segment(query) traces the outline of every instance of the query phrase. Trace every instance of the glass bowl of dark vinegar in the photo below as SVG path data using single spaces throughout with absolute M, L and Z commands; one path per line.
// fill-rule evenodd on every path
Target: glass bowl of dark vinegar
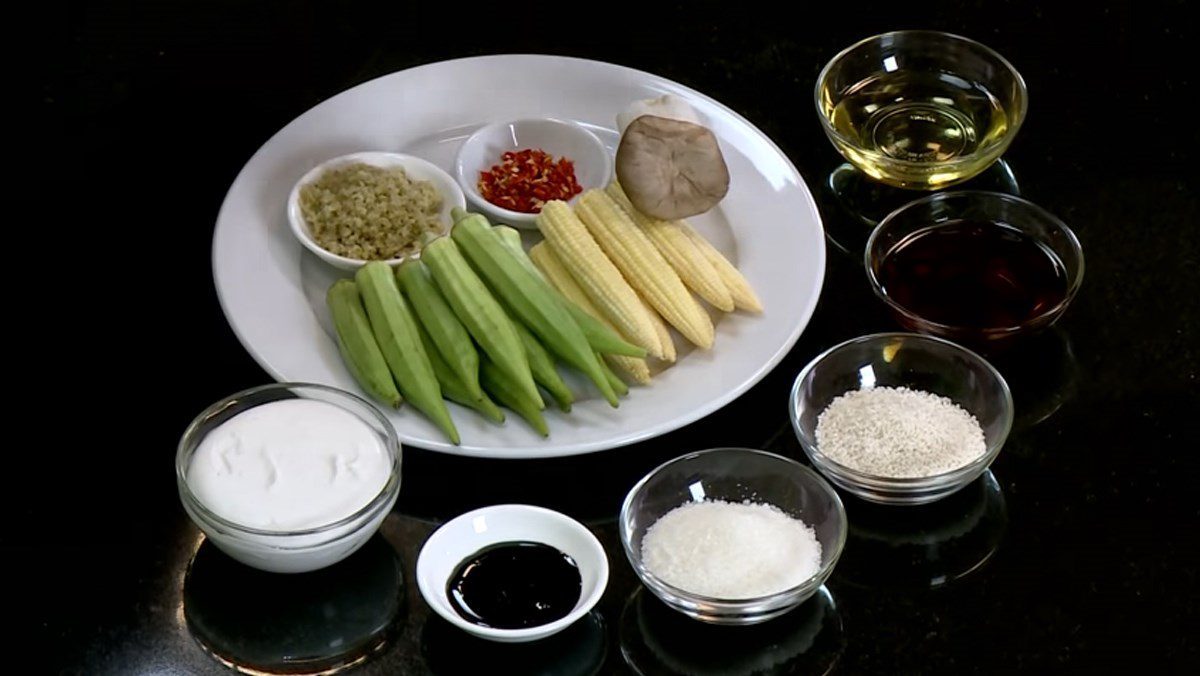
M 958 191 L 937 194 L 910 202 L 889 214 L 872 232 L 865 250 L 865 267 L 873 290 L 888 306 L 900 324 L 909 329 L 980 347 L 998 348 L 1052 325 L 1065 311 L 1081 286 L 1084 268 L 1083 252 L 1076 236 L 1061 220 L 1029 201 L 1006 194 L 977 191 Z

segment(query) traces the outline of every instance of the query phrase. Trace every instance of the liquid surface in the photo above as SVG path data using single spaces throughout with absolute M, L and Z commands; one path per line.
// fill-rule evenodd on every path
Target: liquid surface
M 580 598 L 582 579 L 575 561 L 568 555 L 545 544 L 530 542 L 509 542 L 483 549 L 464 560 L 455 571 L 447 586 L 447 594 L 457 613 L 469 622 L 481 626 L 503 629 L 518 629 L 543 625 L 565 617 L 574 609 Z
M 269 530 L 287 531 L 322 526 L 348 517 L 372 501 L 386 485 L 391 473 L 391 458 L 374 429 L 348 411 L 331 403 L 302 399 L 269 402 L 237 414 L 208 434 L 197 447 L 187 471 L 187 484 L 200 503 L 219 516 L 240 525 Z
M 1050 250 L 1032 238 L 1009 226 L 989 221 L 952 221 L 913 233 L 890 251 L 882 261 L 878 275 L 885 293 L 904 308 L 924 319 L 951 326 L 988 329 L 1020 326 L 1060 303 L 1066 297 L 1067 281 L 1062 263 Z
M 851 143 L 840 145 L 844 153 L 871 175 L 879 174 L 905 182 L 938 185 L 972 175 L 996 158 L 981 150 L 995 146 L 1008 130 L 1009 117 L 999 99 L 981 85 L 947 73 L 897 71 L 872 77 L 855 84 L 827 114 L 833 127 Z M 978 163 L 967 161 L 945 173 L 929 171 L 940 164 L 964 159 L 977 157 Z M 931 165 L 907 170 L 890 164 L 889 159 Z M 879 153 L 884 158 L 873 157 L 870 153 Z M 838 98 L 829 92 L 827 98 Z

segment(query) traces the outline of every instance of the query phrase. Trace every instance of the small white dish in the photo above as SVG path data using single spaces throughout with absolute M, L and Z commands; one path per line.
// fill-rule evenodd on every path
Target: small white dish
M 484 639 L 507 643 L 528 642 L 548 637 L 566 628 L 587 614 L 599 600 L 607 585 L 609 570 L 607 555 L 596 537 L 581 523 L 556 511 L 529 505 L 508 504 L 484 507 L 458 516 L 437 529 L 423 545 L 417 560 L 416 573 L 418 587 L 427 604 L 441 617 L 464 631 Z M 563 618 L 540 626 L 517 629 L 501 629 L 478 626 L 462 618 L 452 606 L 447 593 L 448 582 L 460 564 L 478 551 L 495 544 L 524 541 L 546 544 L 570 556 L 576 563 L 581 576 L 580 598 L 573 610 Z
M 563 157 L 573 161 L 576 179 L 583 189 L 602 188 L 610 182 L 613 172 L 613 158 L 599 138 L 586 128 L 575 122 L 551 118 L 534 118 L 488 124 L 475 131 L 460 147 L 455 164 L 455 177 L 473 208 L 480 210 L 492 221 L 526 229 L 536 229 L 536 214 L 517 212 L 494 205 L 483 198 L 477 187 L 480 174 L 500 163 L 503 152 L 527 149 L 540 149 L 557 159 Z
M 287 215 L 292 232 L 302 245 L 325 262 L 340 269 L 355 270 L 368 261 L 338 255 L 326 250 L 316 243 L 303 216 L 299 201 L 300 190 L 304 185 L 315 181 L 325 170 L 356 162 L 383 168 L 401 167 L 411 179 L 431 182 L 443 200 L 439 217 L 445 233 L 452 223 L 451 209 L 455 207 L 465 208 L 466 204 L 463 192 L 449 174 L 429 161 L 410 155 L 389 152 L 365 151 L 336 157 L 319 164 L 299 179 L 290 192 L 287 203 Z M 409 257 L 408 256 L 386 260 L 389 265 L 397 265 Z

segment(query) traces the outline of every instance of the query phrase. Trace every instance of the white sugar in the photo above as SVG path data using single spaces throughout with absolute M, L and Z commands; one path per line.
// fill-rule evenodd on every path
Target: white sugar
M 715 500 L 687 503 L 661 516 L 647 531 L 642 541 L 642 562 L 655 577 L 675 587 L 693 593 L 721 599 L 740 599 L 758 597 L 785 591 L 802 583 L 817 572 L 821 564 L 821 546 L 812 528 L 771 505 L 762 503 L 733 503 Z
M 960 468 L 982 456 L 987 451 L 983 433 L 978 421 L 968 412 L 949 399 L 924 391 L 905 388 L 876 387 L 852 391 L 835 398 L 819 416 L 816 431 L 817 447 L 821 454 L 846 467 L 875 475 L 899 478 L 926 477 Z

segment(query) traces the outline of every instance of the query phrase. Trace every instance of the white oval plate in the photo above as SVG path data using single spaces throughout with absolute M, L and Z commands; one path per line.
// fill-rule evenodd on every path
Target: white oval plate
M 824 234 L 815 202 L 795 167 L 771 140 L 737 113 L 705 95 L 661 77 L 610 64 L 572 58 L 530 55 L 501 55 L 440 62 L 380 77 L 330 98 L 295 119 L 264 144 L 235 179 L 218 214 L 213 243 L 213 273 L 219 300 L 232 329 L 253 358 L 277 380 L 319 383 L 361 392 L 340 360 L 324 303 L 325 290 L 343 274 L 304 250 L 290 233 L 286 215 L 287 195 L 298 178 L 326 159 L 358 151 L 375 150 L 413 154 L 450 171 L 461 142 L 481 125 L 500 120 L 548 116 L 578 121 L 594 131 L 611 150 L 616 146 L 615 117 L 630 101 L 672 93 L 685 98 L 700 110 L 719 139 L 732 177 L 729 194 L 715 210 L 688 221 L 739 267 L 759 293 L 766 311 L 760 316 L 734 314 L 717 316 L 716 344 L 712 352 L 688 351 L 678 338 L 679 360 L 644 387 L 634 387 L 614 410 L 579 379 L 568 379 L 579 399 L 570 415 L 546 408 L 551 437 L 542 439 L 511 411 L 504 426 L 495 426 L 467 409 L 449 404 L 462 438 L 461 446 L 450 445 L 433 425 L 409 407 L 389 413 L 403 443 L 457 455 L 505 458 L 534 458 L 581 454 L 627 445 L 675 430 L 724 406 L 757 382 L 786 355 L 811 317 L 821 289 L 825 264 Z

